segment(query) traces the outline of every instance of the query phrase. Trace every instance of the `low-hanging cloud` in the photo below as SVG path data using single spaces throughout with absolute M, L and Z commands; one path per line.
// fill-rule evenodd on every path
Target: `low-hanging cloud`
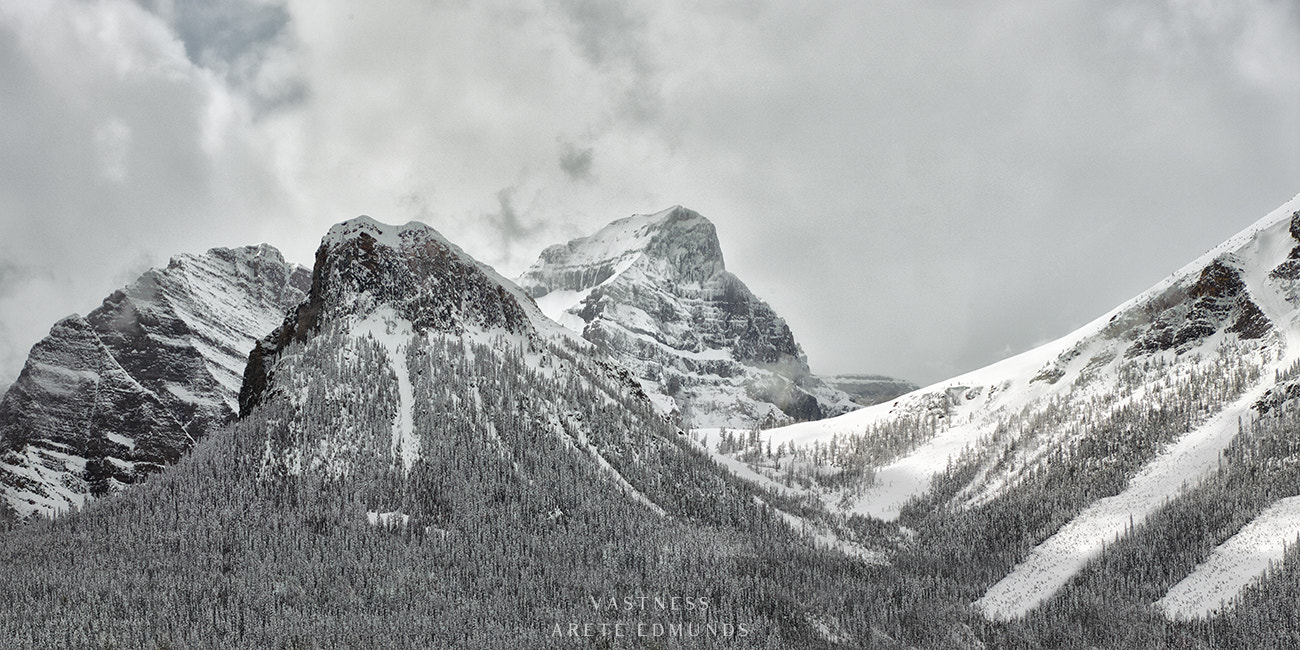
M 565 144 L 561 151 L 558 164 L 569 178 L 576 181 L 585 181 L 590 180 L 594 156 L 594 150 L 590 147 L 579 148 L 571 144 Z
M 0 97 L 3 123 L 0 170 L 0 238 L 7 242 L 0 264 L 28 271 L 3 277 L 5 302 L 0 315 L 5 350 L 0 379 L 13 379 L 19 367 L 13 362 L 60 317 L 93 309 L 119 282 L 118 272 L 142 257 L 165 260 L 172 254 L 256 240 L 267 211 L 261 208 L 275 202 L 274 182 L 256 141 L 248 137 L 245 102 L 218 77 L 188 60 L 183 44 L 162 20 L 131 2 L 107 0 L 100 2 L 9 3 L 0 8 L 0 75 L 8 85 Z
M 285 50 L 294 46 L 289 14 L 285 6 L 278 2 L 263 0 L 226 0 L 220 3 L 201 0 L 136 0 L 143 6 L 171 27 L 184 46 L 187 57 L 195 65 L 217 73 L 248 98 L 256 111 L 263 112 L 304 101 L 309 93 L 306 83 L 292 66 L 285 67 Z
M 16 360 L 58 316 L 91 310 L 118 280 L 103 272 L 186 251 L 269 240 L 304 263 L 329 224 L 364 213 L 392 223 L 419 218 L 511 276 L 546 245 L 591 232 L 615 218 L 683 203 L 715 221 L 730 267 L 786 317 L 817 371 L 888 372 L 924 382 L 981 365 L 1082 324 L 1151 284 L 1300 190 L 1300 9 L 1283 0 L 1133 0 L 916 4 L 549 0 L 458 2 L 323 3 L 305 0 L 242 0 L 218 6 L 196 0 L 53 0 L 0 4 L 0 235 L 7 244 L 0 260 L 31 273 L 0 276 L 0 381 L 17 373 Z

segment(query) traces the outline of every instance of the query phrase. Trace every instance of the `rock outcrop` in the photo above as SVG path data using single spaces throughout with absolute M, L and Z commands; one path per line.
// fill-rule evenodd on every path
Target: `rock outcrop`
M 99 496 L 142 479 L 180 457 L 194 442 L 235 417 L 244 367 L 253 343 L 281 322 L 287 309 L 301 302 L 308 287 L 309 271 L 286 262 L 275 248 L 265 245 L 233 249 L 215 248 L 202 255 L 180 255 L 165 268 L 149 270 L 129 286 L 115 292 L 86 317 L 70 316 L 53 326 L 50 335 L 34 346 L 21 375 L 0 401 L 0 491 L 17 516 L 50 515 L 81 505 L 88 496 Z
M 847 395 L 826 385 L 809 371 L 807 360 L 783 318 L 726 269 L 714 225 L 696 212 L 677 206 L 655 214 L 636 215 L 613 222 L 595 234 L 548 248 L 517 281 L 550 317 L 578 332 L 629 368 L 667 409 L 677 409 L 692 426 L 750 427 L 817 419 L 856 408 Z

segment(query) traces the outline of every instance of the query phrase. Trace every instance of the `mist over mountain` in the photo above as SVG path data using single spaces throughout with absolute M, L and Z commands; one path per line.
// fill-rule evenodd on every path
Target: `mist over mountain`
M 569 647 L 592 639 L 636 638 L 673 647 L 817 647 L 850 626 L 868 635 L 870 625 L 840 599 L 875 584 L 884 548 L 868 522 L 848 520 L 740 480 L 719 466 L 650 400 L 635 377 L 593 344 L 546 318 L 526 294 L 423 224 L 388 226 L 363 216 L 333 227 L 320 243 L 307 294 L 250 353 L 240 394 L 240 418 L 151 481 L 93 501 L 83 512 L 25 524 L 10 532 L 0 582 L 0 633 L 36 648 L 58 643 L 201 647 Z M 56 619 L 47 615 L 54 602 L 68 602 Z M 641 608 L 624 607 L 625 599 L 645 595 Z M 67 561 L 68 545 L 78 545 L 76 562 Z
M 864 407 L 885 402 L 918 389 L 919 385 L 906 380 L 881 375 L 859 374 L 843 374 L 823 377 L 825 383 L 850 395 L 855 402 Z
M 100 310 L 56 323 L 0 406 L 7 512 L 0 512 L 0 634 L 23 647 L 554 647 L 630 643 L 686 648 L 1293 647 L 1300 638 L 1300 546 L 1300 203 L 1299 196 L 1161 282 L 1073 333 L 997 364 L 919 389 L 870 375 L 816 379 L 784 321 L 725 270 L 712 224 L 683 208 L 619 220 L 594 235 L 548 249 L 516 286 L 423 223 L 389 226 L 364 216 L 336 225 L 322 238 L 310 275 L 261 247 L 181 258 L 109 298 Z M 823 419 L 849 399 L 830 385 L 902 392 L 884 402 Z
M 818 419 L 857 408 L 850 396 L 824 383 L 810 372 L 806 358 L 785 321 L 726 268 L 714 225 L 696 212 L 676 206 L 663 211 L 619 219 L 592 235 L 548 248 L 517 281 L 549 316 L 583 335 L 632 371 L 665 407 L 684 415 L 690 426 L 752 427 Z
M 286 309 L 301 302 L 309 285 L 309 270 L 285 262 L 277 249 L 263 245 L 236 249 L 214 248 L 205 254 L 176 256 L 166 268 L 148 270 L 136 281 L 106 298 L 101 306 L 82 317 L 74 315 L 61 320 L 33 349 L 21 374 L 0 401 L 0 488 L 5 502 L 19 515 L 52 515 L 83 504 L 88 496 L 101 496 L 141 480 L 179 458 L 198 440 L 234 419 L 246 359 L 253 342 L 279 323 Z

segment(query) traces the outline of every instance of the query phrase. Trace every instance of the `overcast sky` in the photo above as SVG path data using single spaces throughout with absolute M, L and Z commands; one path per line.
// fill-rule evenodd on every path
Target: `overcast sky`
M 364 213 L 390 223 L 424 220 L 509 277 L 521 272 L 546 245 L 591 232 L 613 219 L 681 203 L 716 223 L 729 268 L 787 319 L 817 373 L 881 372 L 928 384 L 1067 333 L 1134 295 L 1300 192 L 1300 9 L 1294 0 L 1063 0 L 782 2 L 759 0 L 524 0 L 328 2 L 317 0 L 0 0 L 0 386 L 16 377 L 29 348 L 62 316 L 94 310 L 104 296 L 174 254 L 267 241 L 304 264 L 330 224 Z

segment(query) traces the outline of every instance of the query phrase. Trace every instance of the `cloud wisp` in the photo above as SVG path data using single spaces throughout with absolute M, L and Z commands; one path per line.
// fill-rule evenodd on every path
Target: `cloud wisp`
M 0 5 L 0 235 L 7 244 L 0 258 L 0 290 L 0 382 L 13 377 L 25 352 L 59 316 L 92 310 L 117 275 L 176 253 L 269 241 L 304 262 L 329 224 L 363 213 L 388 221 L 425 220 L 507 275 L 520 271 L 546 245 L 591 232 L 613 218 L 683 203 L 716 221 L 730 267 L 787 317 L 818 372 L 887 372 L 918 381 L 937 380 L 1059 335 L 1116 305 L 1300 191 L 1300 8 L 1280 0 L 1054 1 L 999 0 L 972 5 L 831 2 L 808 6 L 752 1 L 558 0 L 357 4 L 292 0 L 243 0 L 215 5 L 195 0 L 52 0 Z

